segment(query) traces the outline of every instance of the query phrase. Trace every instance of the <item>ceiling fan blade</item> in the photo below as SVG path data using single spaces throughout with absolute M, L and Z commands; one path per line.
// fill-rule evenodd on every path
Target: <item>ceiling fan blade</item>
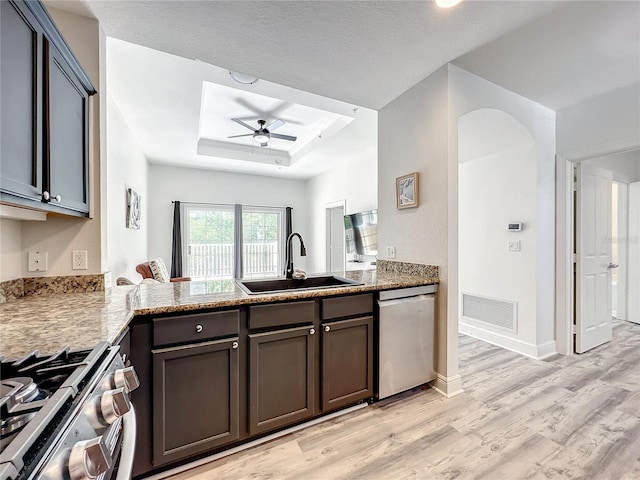
M 252 136 L 255 134 L 244 134 L 240 135 L 229 136 L 226 138 L 236 138 L 243 137 Z
M 296 141 L 297 139 L 297 137 L 286 135 L 277 134 L 271 133 L 270 135 L 272 139 L 273 138 L 291 141 Z
M 256 129 L 241 120 L 236 118 L 232 118 L 231 120 L 253 131 L 256 131 Z
M 266 127 L 270 132 L 272 132 L 278 128 L 279 128 L 284 125 L 285 125 L 286 122 L 282 121 L 284 120 L 276 119 L 270 124 Z

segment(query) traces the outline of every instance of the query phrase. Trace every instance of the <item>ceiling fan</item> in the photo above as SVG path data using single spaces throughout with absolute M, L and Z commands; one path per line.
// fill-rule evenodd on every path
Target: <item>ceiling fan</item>
M 259 143 L 261 147 L 266 147 L 270 138 L 280 139 L 290 141 L 296 141 L 298 137 L 279 134 L 272 132 L 286 123 L 283 120 L 277 119 L 265 127 L 266 121 L 261 119 L 257 121 L 260 126 L 256 129 L 241 120 L 233 117 L 231 120 L 253 131 L 255 133 L 230 136 L 226 138 L 234 138 L 251 136 Z

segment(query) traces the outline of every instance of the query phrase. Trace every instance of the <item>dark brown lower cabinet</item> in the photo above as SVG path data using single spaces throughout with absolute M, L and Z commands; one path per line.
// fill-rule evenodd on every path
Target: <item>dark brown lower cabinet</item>
M 322 323 L 322 371 L 321 375 L 322 385 L 322 410 L 327 411 L 342 407 L 373 396 L 373 316 L 326 323 Z
M 249 335 L 250 354 L 249 375 L 249 403 L 250 407 L 249 430 L 252 435 L 275 429 L 312 417 L 314 413 L 314 396 L 315 374 L 314 362 L 315 352 L 315 328 L 310 326 Z
M 239 360 L 238 337 L 204 343 L 153 350 L 153 467 L 183 459 L 239 439 Z

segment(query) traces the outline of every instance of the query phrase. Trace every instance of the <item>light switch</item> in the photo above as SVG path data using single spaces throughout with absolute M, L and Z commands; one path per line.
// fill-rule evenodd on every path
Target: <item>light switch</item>
M 396 256 L 396 247 L 394 246 L 387 246 L 387 258 L 392 259 L 394 259 Z
M 28 271 L 33 272 L 42 272 L 47 271 L 48 267 L 48 252 L 40 251 L 29 251 L 28 254 Z
M 520 241 L 509 241 L 508 244 L 508 250 L 512 252 L 517 252 L 521 250 L 521 245 Z

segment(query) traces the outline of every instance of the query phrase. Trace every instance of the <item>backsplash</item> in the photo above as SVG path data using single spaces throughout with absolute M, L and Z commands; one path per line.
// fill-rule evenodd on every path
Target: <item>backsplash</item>
M 378 259 L 376 262 L 376 270 L 380 272 L 409 275 L 420 275 L 437 278 L 439 275 L 439 270 L 438 266 L 403 262 L 391 261 Z
M 2 303 L 25 296 L 44 295 L 63 293 L 77 293 L 105 291 L 105 276 L 108 274 L 94 274 L 92 275 L 64 276 L 46 277 L 32 277 L 7 281 L 0 283 L 0 303 Z

